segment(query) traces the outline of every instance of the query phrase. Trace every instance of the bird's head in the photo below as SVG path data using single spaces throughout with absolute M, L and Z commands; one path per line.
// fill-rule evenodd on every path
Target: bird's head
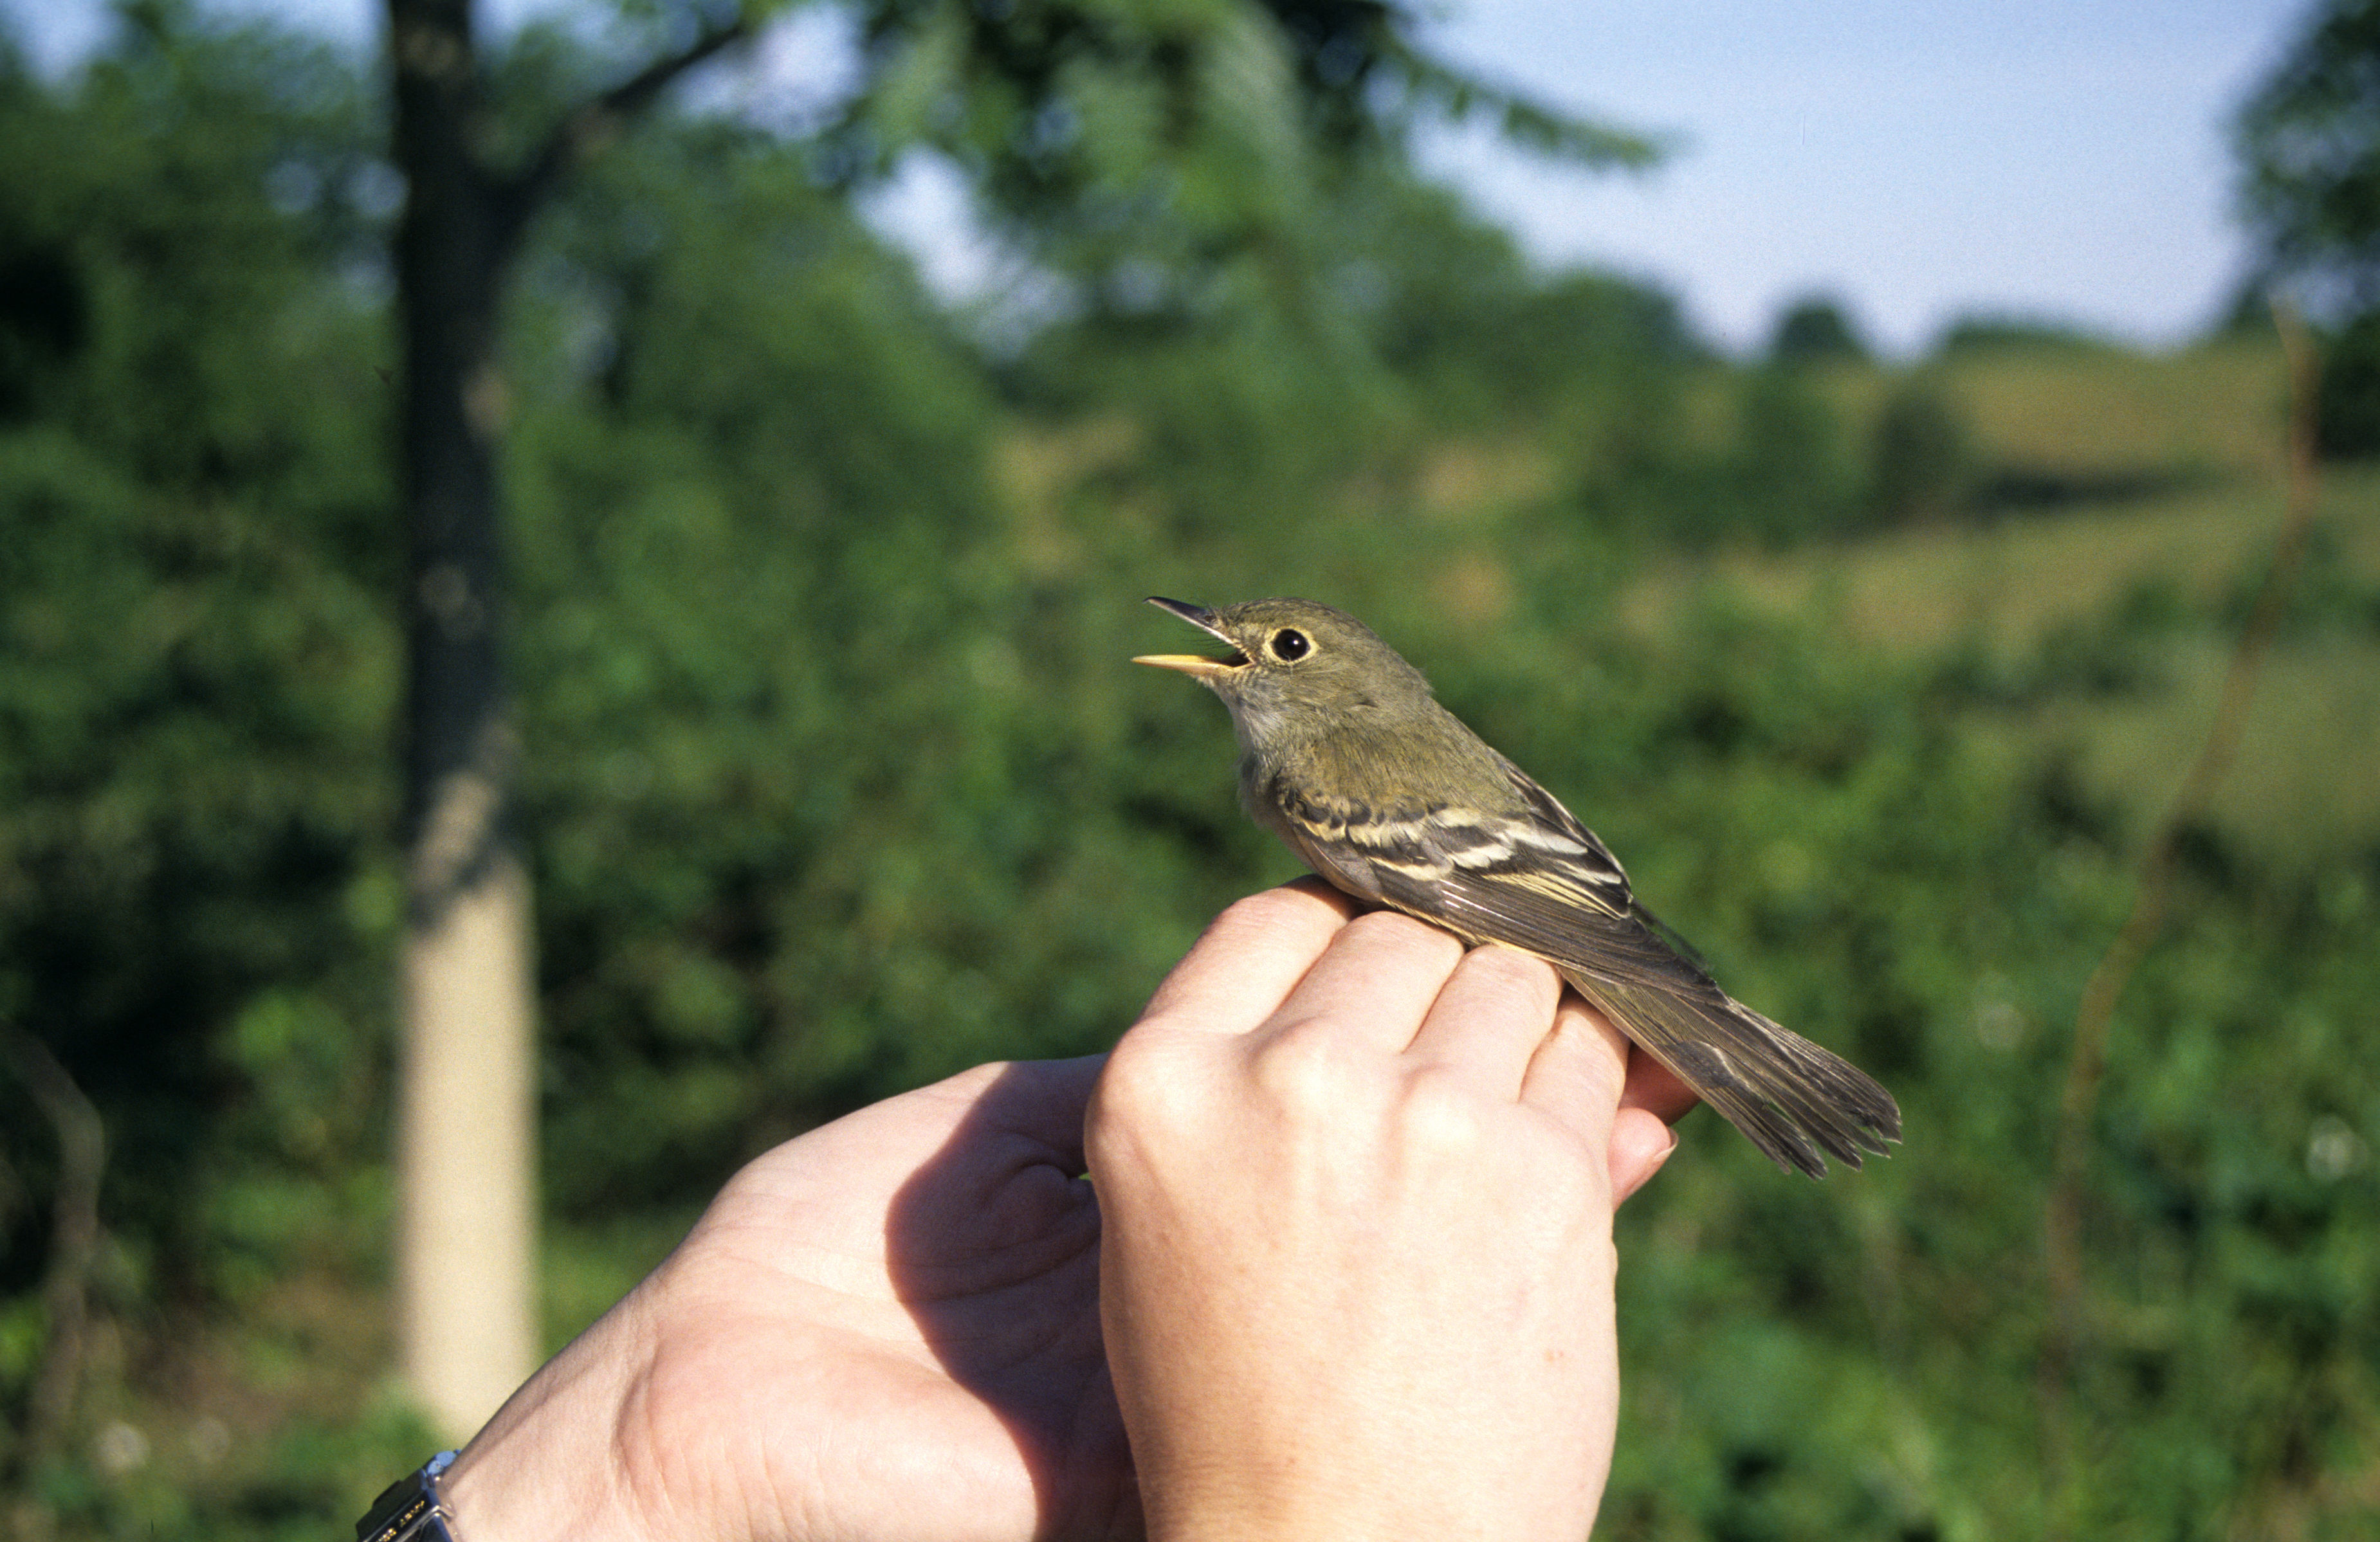
M 1253 600 L 1216 609 L 1155 596 L 1148 600 L 1225 643 L 1232 651 L 1221 659 L 1192 655 L 1142 656 L 1134 661 L 1186 673 L 1212 689 L 1229 706 L 1244 741 L 1261 746 L 1285 734 L 1318 733 L 1377 715 L 1406 715 L 1431 697 L 1426 678 L 1353 616 L 1312 600 L 1287 597 Z

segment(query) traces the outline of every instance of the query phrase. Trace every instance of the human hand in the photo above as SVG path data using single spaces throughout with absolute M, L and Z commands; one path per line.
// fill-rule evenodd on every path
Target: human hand
M 1618 1403 L 1611 1212 L 1675 1145 L 1664 1122 L 1693 1101 L 1534 958 L 1499 946 L 1466 951 L 1450 935 L 1390 913 L 1353 920 L 1337 896 L 1303 886 L 1242 901 L 1214 924 L 1113 1052 L 1093 1102 L 1087 1145 L 1105 1218 L 1101 1298 L 1110 1356 L 1152 1537 L 1585 1536 L 1609 1469 Z
M 1099 1060 L 990 1066 L 875 1105 L 773 1149 L 738 1173 L 669 1259 L 529 1381 L 466 1449 L 442 1485 L 469 1542 L 641 1537 L 1017 1539 L 1137 1533 L 1126 1447 L 1104 1367 L 1097 1302 L 1099 1214 L 1081 1175 L 1083 1112 Z
M 443 1484 L 471 1542 L 699 1536 L 982 1538 L 1134 1535 L 1141 1524 L 1131 1464 L 1101 1351 L 1098 1296 L 1099 1211 L 1081 1174 L 1083 1113 L 1102 1060 L 987 1066 L 868 1108 L 772 1150 L 737 1174 L 671 1259 L 530 1380 L 468 1446 Z M 1344 925 L 1343 904 L 1297 891 L 1261 897 L 1226 913 L 1149 1008 L 1177 1029 L 1205 994 L 1221 1014 L 1214 1031 L 1237 1033 L 1265 1009 L 1223 986 L 1233 980 L 1279 997 Z M 1632 1190 L 1666 1154 L 1667 1132 L 1623 1117 L 1610 1147 L 1616 1191 Z M 1676 1114 L 1692 1094 L 1631 1072 L 1628 1101 Z M 1407 931 L 1432 958 L 1454 945 L 1415 925 Z M 1419 970 L 1415 1015 L 1442 982 Z

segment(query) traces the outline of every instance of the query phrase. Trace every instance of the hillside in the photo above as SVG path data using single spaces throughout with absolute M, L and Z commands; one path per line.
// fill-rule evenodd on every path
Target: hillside
M 1806 619 L 1849 645 L 1911 656 L 1971 649 L 2001 671 L 2036 671 L 2095 649 L 2124 651 L 2125 691 L 2014 701 L 1976 715 L 1977 727 L 2012 742 L 2068 744 L 2087 786 L 2139 816 L 2164 807 L 2205 733 L 2230 656 L 2230 639 L 2265 568 L 2285 513 L 2285 371 L 2275 345 L 2228 341 L 2168 356 L 2043 348 L 1952 358 L 1939 368 L 1946 392 L 1966 418 L 1983 476 L 2072 492 L 2028 509 L 2004 510 L 1779 553 L 1744 548 L 1664 559 L 1625 596 L 1625 615 L 1648 633 L 1677 623 L 1686 596 L 1717 587 L 1766 612 Z M 2327 849 L 2380 843 L 2380 466 L 2325 467 L 2316 534 L 2290 624 L 2264 671 L 2246 738 L 2215 805 L 2218 821 L 2258 850 L 2301 862 Z M 1864 371 L 1833 382 L 1847 409 L 1873 414 L 1885 391 L 1880 376 Z

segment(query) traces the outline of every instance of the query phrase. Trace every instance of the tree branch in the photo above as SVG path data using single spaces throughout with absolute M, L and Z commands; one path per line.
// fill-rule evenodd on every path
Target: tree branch
M 580 105 L 563 119 L 523 169 L 498 187 L 499 227 L 505 250 L 511 249 L 527 223 L 567 175 L 618 132 L 624 123 L 645 110 L 666 88 L 685 73 L 751 35 L 750 18 L 740 9 L 730 20 L 710 24 L 682 51 L 656 59 L 634 76 Z
M 0 1058 L 18 1077 L 55 1128 L 60 1153 L 50 1258 L 42 1288 L 48 1329 L 28 1418 L 21 1468 L 27 1476 L 50 1456 L 62 1440 L 80 1379 L 82 1343 L 90 1279 L 97 1255 L 99 1236 L 98 1200 L 105 1157 L 104 1129 L 100 1115 L 70 1075 L 39 1039 L 12 1024 L 0 1022 Z
M 2107 1058 L 2107 1040 L 2119 997 L 2158 935 L 2168 906 L 2178 843 L 2184 825 L 2204 814 L 2246 729 L 2261 663 L 2278 632 L 2314 524 L 2320 493 L 2315 438 L 2318 357 L 2292 307 L 2276 300 L 2274 317 L 2289 363 L 2291 389 L 2288 502 L 2269 570 L 2236 648 L 2206 739 L 2141 860 L 2133 909 L 2088 981 L 2081 997 L 2058 1114 L 2051 1183 L 2044 1208 L 2043 1236 L 2048 1314 L 2035 1375 L 2044 1441 L 2045 1535 L 2057 1539 L 2071 1533 L 2081 1469 L 2069 1388 L 2084 1348 L 2086 1329 L 2082 1234 L 2093 1123 Z

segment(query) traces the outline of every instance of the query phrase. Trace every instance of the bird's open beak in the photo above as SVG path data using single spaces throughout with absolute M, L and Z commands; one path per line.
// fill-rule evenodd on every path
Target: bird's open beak
M 1246 666 L 1246 659 L 1231 638 L 1215 625 L 1213 610 L 1206 607 L 1160 596 L 1149 596 L 1148 602 L 1177 616 L 1232 646 L 1229 657 L 1219 659 L 1185 655 L 1136 656 L 1134 662 L 1172 669 L 1204 680 Z

